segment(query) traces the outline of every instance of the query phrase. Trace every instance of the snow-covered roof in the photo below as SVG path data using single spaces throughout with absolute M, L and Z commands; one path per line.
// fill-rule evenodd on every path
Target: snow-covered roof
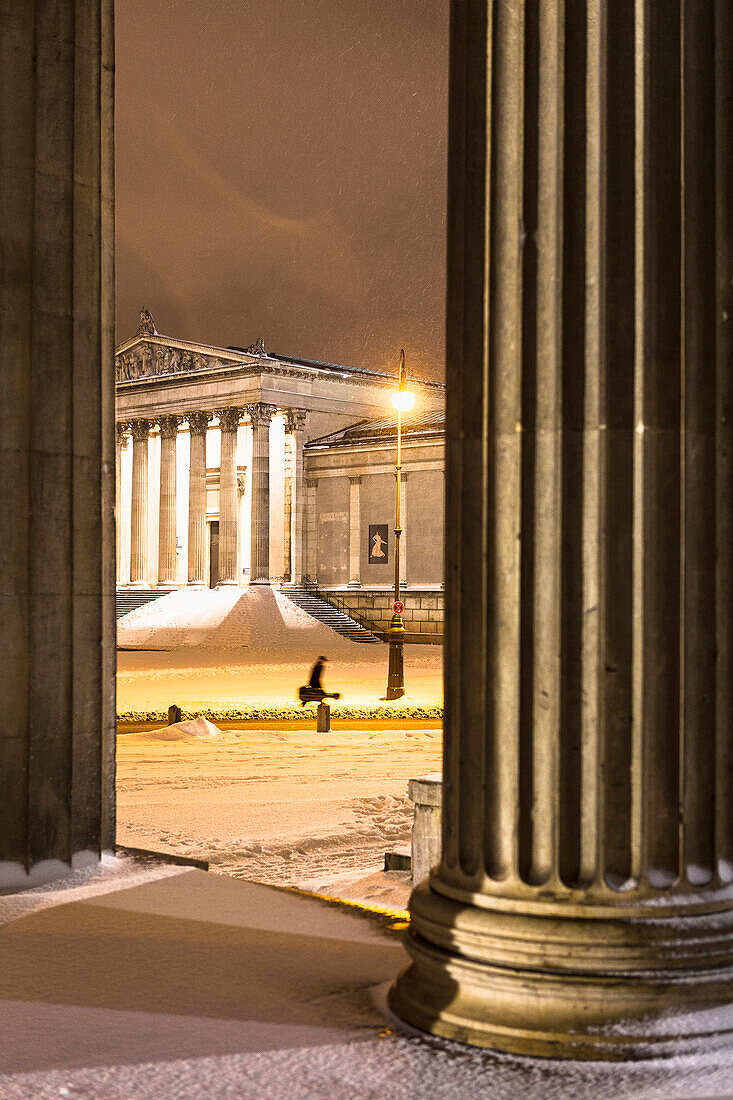
M 342 447 L 373 443 L 385 443 L 396 441 L 397 427 L 396 416 L 375 420 L 366 420 L 306 443 L 307 450 Z M 445 434 L 445 411 L 440 410 L 420 410 L 402 414 L 402 441 L 429 438 L 442 438 Z

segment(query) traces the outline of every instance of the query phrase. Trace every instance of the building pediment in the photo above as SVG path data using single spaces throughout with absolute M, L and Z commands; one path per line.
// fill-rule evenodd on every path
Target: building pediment
M 392 373 L 362 367 L 355 367 L 277 354 L 267 354 L 262 337 L 247 347 L 219 347 L 172 338 L 158 333 L 150 313 L 144 308 L 140 314 L 140 322 L 136 335 L 117 346 L 115 354 L 116 380 L 122 394 L 129 383 L 132 390 L 138 389 L 136 383 L 141 383 L 146 390 L 151 383 L 175 384 L 180 376 L 222 375 L 230 372 L 238 378 L 250 375 L 284 376 L 302 380 L 312 384 L 321 382 L 336 383 L 347 386 L 390 387 L 397 381 Z M 413 384 L 421 389 L 431 404 L 442 403 L 444 390 L 443 383 L 413 379 Z
M 172 376 L 225 368 L 230 365 L 241 366 L 251 365 L 261 369 L 262 358 L 267 358 L 264 352 L 237 352 L 170 338 L 156 334 L 139 334 L 119 346 L 115 355 L 116 381 L 120 383 L 162 376 Z

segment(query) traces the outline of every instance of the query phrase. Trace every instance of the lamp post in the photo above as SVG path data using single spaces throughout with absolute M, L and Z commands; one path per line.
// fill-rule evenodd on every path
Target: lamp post
M 399 383 L 397 392 L 392 396 L 392 402 L 397 411 L 396 507 L 394 532 L 395 538 L 395 573 L 393 614 L 390 624 L 388 637 L 389 647 L 388 681 L 386 699 L 396 699 L 405 695 L 403 652 L 404 625 L 402 619 L 403 606 L 400 597 L 400 538 L 401 534 L 400 515 L 401 472 L 402 468 L 401 445 L 402 413 L 413 407 L 415 397 L 407 388 L 405 373 L 405 352 L 401 350 L 399 368 Z

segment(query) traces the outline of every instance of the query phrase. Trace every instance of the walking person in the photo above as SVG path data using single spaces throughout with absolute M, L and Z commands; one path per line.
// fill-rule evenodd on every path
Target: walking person
M 327 698 L 340 699 L 340 693 L 327 693 L 323 687 L 321 678 L 328 660 L 327 656 L 319 656 L 314 664 L 310 674 L 308 684 L 299 689 L 299 696 L 302 706 L 309 702 L 320 702 Z

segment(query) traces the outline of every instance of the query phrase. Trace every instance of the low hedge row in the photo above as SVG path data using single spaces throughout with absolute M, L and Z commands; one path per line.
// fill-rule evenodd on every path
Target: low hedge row
M 219 721 L 285 721 L 309 718 L 315 719 L 315 707 L 285 706 L 269 706 L 247 705 L 221 708 L 182 708 L 182 719 L 187 720 L 202 716 L 215 723 Z M 443 706 L 401 706 L 397 707 L 371 706 L 336 706 L 331 708 L 331 719 L 377 720 L 382 721 L 407 719 L 426 720 L 443 720 Z M 117 715 L 117 723 L 167 722 L 167 710 L 126 710 Z

